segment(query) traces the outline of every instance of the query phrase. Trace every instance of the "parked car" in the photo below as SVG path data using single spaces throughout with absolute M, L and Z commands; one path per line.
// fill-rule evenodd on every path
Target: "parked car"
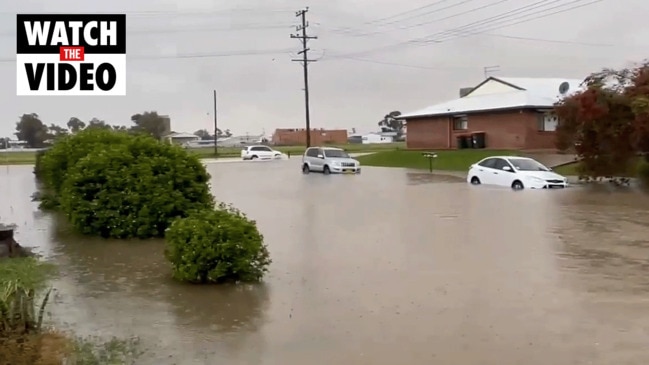
M 506 156 L 493 156 L 484 159 L 471 166 L 468 172 L 467 178 L 467 182 L 476 185 L 480 184 L 504 186 L 519 190 L 526 188 L 532 189 L 565 188 L 568 184 L 566 178 L 554 172 L 549 168 L 535 160 L 530 158 Z
M 302 161 L 302 170 L 304 174 L 314 171 L 322 172 L 323 174 L 337 173 L 359 174 L 361 171 L 360 163 L 356 160 L 352 158 L 343 150 L 338 148 L 324 147 L 310 147 L 304 153 Z
M 241 150 L 241 157 L 243 160 L 268 159 L 276 159 L 282 157 L 282 152 L 274 150 L 267 146 L 261 145 L 254 145 L 245 147 Z

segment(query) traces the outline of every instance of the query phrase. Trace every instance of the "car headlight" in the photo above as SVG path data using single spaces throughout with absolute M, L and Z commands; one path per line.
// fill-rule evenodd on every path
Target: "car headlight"
M 530 181 L 531 180 L 535 182 L 544 182 L 546 181 L 542 179 L 537 177 L 530 177 Z
M 337 166 L 341 165 L 339 164 L 341 163 L 337 161 L 333 161 L 332 164 L 332 165 Z

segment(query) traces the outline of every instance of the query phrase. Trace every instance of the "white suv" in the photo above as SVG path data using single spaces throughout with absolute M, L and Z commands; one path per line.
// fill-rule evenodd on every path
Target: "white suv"
M 255 145 L 249 146 L 243 148 L 241 152 L 241 158 L 244 160 L 267 159 L 276 159 L 281 157 L 282 153 L 278 151 L 272 149 L 267 146 L 261 145 Z
M 317 171 L 326 174 L 334 173 L 351 174 L 359 174 L 361 171 L 360 163 L 343 150 L 338 148 L 324 147 L 311 147 L 306 150 L 303 156 L 302 163 L 302 171 L 306 174 L 312 171 Z

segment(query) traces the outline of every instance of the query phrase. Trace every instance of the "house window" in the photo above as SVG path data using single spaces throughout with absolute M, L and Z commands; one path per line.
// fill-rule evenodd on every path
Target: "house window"
M 552 113 L 544 113 L 539 115 L 538 124 L 538 131 L 544 131 L 551 132 L 556 131 L 558 124 L 558 116 Z
M 453 129 L 456 130 L 467 130 L 468 128 L 468 117 L 466 116 L 460 116 L 458 117 L 454 117 L 453 120 Z

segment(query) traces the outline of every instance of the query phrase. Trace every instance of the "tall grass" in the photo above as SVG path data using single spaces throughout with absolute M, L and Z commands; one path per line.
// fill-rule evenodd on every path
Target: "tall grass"
M 0 336 L 27 334 L 35 333 L 41 331 L 45 311 L 52 289 L 47 287 L 47 282 L 51 275 L 55 273 L 54 266 L 31 257 L 24 258 L 0 259 Z

